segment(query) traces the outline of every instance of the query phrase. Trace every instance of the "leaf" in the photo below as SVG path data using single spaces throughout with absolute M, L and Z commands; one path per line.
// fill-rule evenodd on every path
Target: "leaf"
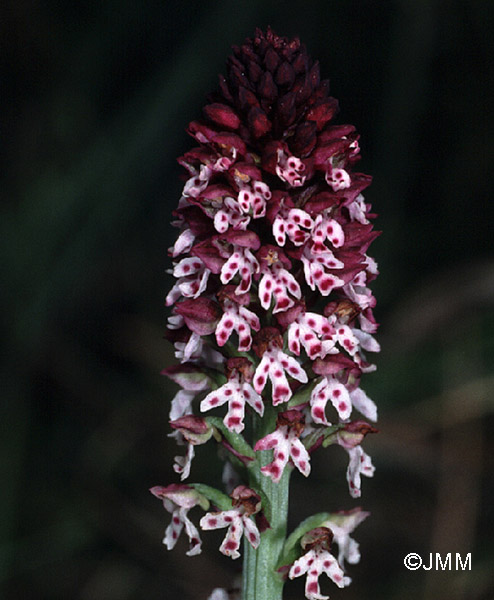
M 337 438 L 336 433 L 343 428 L 342 427 L 341 425 L 335 425 L 328 428 L 324 431 L 324 439 L 322 443 L 323 447 L 327 447 L 337 442 Z
M 215 488 L 209 486 L 205 484 L 197 483 L 190 485 L 209 500 L 221 511 L 230 510 L 232 507 L 232 501 L 230 497 Z
M 331 444 L 335 442 L 335 433 L 341 429 L 341 425 L 332 425 L 328 427 L 321 427 L 317 428 L 302 439 L 304 446 L 310 451 L 323 437 L 322 444 L 324 448 Z
M 292 397 L 288 403 L 288 408 L 292 408 L 300 405 L 308 403 L 313 390 L 316 384 L 316 380 L 311 380 L 307 384 L 300 387 L 297 391 Z
M 228 442 L 239 454 L 248 458 L 254 460 L 256 456 L 251 446 L 247 443 L 242 435 L 235 432 L 230 431 L 223 422 L 223 420 L 217 417 L 212 417 L 210 416 L 205 419 L 210 424 L 219 430 Z
M 320 527 L 331 517 L 331 513 L 324 512 L 313 515 L 302 521 L 294 531 L 290 535 L 287 539 L 284 546 L 282 556 L 277 566 L 277 569 L 293 563 L 300 555 L 300 549 L 298 543 L 305 534 L 313 529 Z

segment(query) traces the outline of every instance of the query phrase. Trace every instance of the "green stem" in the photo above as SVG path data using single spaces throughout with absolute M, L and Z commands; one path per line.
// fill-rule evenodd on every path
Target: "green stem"
M 259 547 L 255 550 L 246 540 L 244 544 L 243 585 L 243 600 L 281 600 L 284 582 L 275 570 L 281 555 L 286 534 L 289 498 L 289 482 L 292 468 L 287 466 L 279 483 L 273 483 L 271 479 L 258 471 L 253 469 L 250 474 L 250 486 L 263 492 L 270 505 L 270 512 L 268 516 L 271 527 L 262 533 Z M 276 420 L 276 410 L 271 406 L 266 412 L 263 419 L 257 419 L 254 428 L 254 438 L 257 440 L 274 431 Z M 272 461 L 272 451 L 263 451 L 258 453 L 261 467 Z

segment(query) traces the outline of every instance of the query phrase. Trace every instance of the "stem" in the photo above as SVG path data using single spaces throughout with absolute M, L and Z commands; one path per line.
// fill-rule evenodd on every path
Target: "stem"
M 271 478 L 265 476 L 257 470 L 252 470 L 250 476 L 250 486 L 264 493 L 271 506 L 270 522 L 271 528 L 262 533 L 259 547 L 255 550 L 246 540 L 244 544 L 243 585 L 243 600 L 281 600 L 284 582 L 275 569 L 280 558 L 286 534 L 289 498 L 289 482 L 292 469 L 288 464 L 279 483 L 273 483 Z M 276 416 L 276 410 L 272 407 L 268 407 L 263 419 L 256 419 L 254 426 L 254 436 L 256 440 L 272 432 L 275 428 Z M 272 461 L 272 451 L 259 451 L 260 466 L 264 466 Z

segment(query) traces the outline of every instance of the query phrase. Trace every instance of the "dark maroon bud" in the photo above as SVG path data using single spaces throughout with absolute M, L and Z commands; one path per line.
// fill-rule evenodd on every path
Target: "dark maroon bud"
M 232 108 L 226 105 L 218 103 L 214 103 L 208 105 L 203 108 L 204 113 L 207 118 L 222 127 L 225 127 L 231 129 L 237 129 L 240 123 L 240 119 L 239 118 Z
M 233 85 L 237 90 L 241 86 L 250 87 L 249 81 L 244 72 L 243 71 L 243 67 L 240 68 L 236 66 L 232 66 L 229 72 L 230 80 L 233 84 Z
M 245 111 L 249 110 L 249 108 L 255 106 L 259 106 L 259 101 L 256 95 L 251 91 L 242 86 L 239 89 L 239 101 L 241 109 Z
M 281 97 L 278 102 L 278 115 L 280 122 L 281 126 L 287 126 L 292 124 L 294 120 L 296 115 L 295 106 L 295 95 L 291 92 Z
M 295 73 L 294 69 L 288 62 L 284 61 L 278 68 L 276 74 L 275 80 L 277 85 L 291 87 L 295 80 Z
M 294 409 L 278 413 L 276 423 L 278 428 L 283 427 L 287 427 L 291 430 L 295 432 L 298 437 L 302 434 L 305 427 L 305 417 L 303 413 Z
M 337 194 L 331 191 L 325 191 L 313 196 L 304 206 L 304 210 L 312 215 L 316 215 L 324 210 L 329 209 L 335 207 L 339 205 L 341 201 Z
M 214 227 L 210 218 L 205 215 L 203 210 L 199 207 L 194 205 L 189 205 L 174 212 L 185 220 L 195 237 L 201 238 L 212 235 L 215 233 Z
M 251 303 L 251 298 L 250 293 L 246 293 L 236 294 L 236 285 L 226 285 L 221 288 L 217 293 L 218 300 L 222 303 L 226 300 L 233 302 L 242 306 L 247 306 Z
M 186 415 L 170 422 L 170 426 L 174 429 L 190 432 L 191 434 L 202 435 L 209 431 L 210 427 L 206 421 L 205 418 L 192 415 Z
M 307 552 L 314 548 L 318 548 L 323 549 L 329 552 L 331 548 L 331 543 L 333 539 L 333 533 L 329 527 L 319 527 L 310 531 L 303 536 L 300 543 L 304 551 Z
M 271 47 L 269 47 L 266 52 L 264 59 L 265 67 L 272 73 L 274 73 L 280 61 L 280 59 L 276 51 Z
M 253 62 L 249 62 L 248 68 L 249 76 L 250 80 L 255 83 L 257 83 L 262 73 L 262 69 L 257 63 Z
M 194 121 L 188 124 L 187 133 L 193 137 L 201 143 L 206 143 L 211 141 L 217 132 L 213 129 L 204 124 L 197 121 Z
M 378 433 L 378 429 L 374 428 L 368 423 L 362 420 L 346 423 L 342 429 L 337 434 L 339 444 L 347 449 L 355 448 L 361 444 L 367 434 L 372 433 Z
M 235 374 L 237 372 L 241 374 L 244 380 L 249 382 L 253 380 L 254 370 L 252 362 L 248 359 L 244 357 L 235 357 L 233 358 L 229 358 L 226 363 L 225 373 L 226 373 L 228 379 L 231 379 Z
M 313 88 L 317 88 L 319 86 L 320 82 L 320 69 L 319 62 L 315 61 L 309 72 L 309 78 Z
M 326 124 L 329 121 L 333 118 L 336 113 L 338 108 L 338 104 L 336 100 L 332 98 L 330 98 L 325 101 L 321 102 L 309 110 L 306 116 L 307 120 L 315 122 L 318 130 L 321 130 Z
M 305 72 L 308 68 L 308 58 L 305 52 L 303 50 L 293 59 L 292 64 L 294 70 L 297 75 Z
M 261 108 L 257 107 L 252 107 L 248 114 L 248 119 L 249 127 L 255 139 L 259 138 L 263 136 L 271 130 L 272 124 L 267 117 L 265 112 Z
M 316 133 L 317 129 L 316 123 L 312 121 L 305 121 L 296 127 L 294 139 L 290 143 L 293 153 L 302 158 L 310 154 L 316 145 L 317 139 Z
M 230 102 L 234 100 L 229 89 L 228 84 L 224 75 L 219 75 L 219 84 L 221 92 L 223 96 L 226 100 Z

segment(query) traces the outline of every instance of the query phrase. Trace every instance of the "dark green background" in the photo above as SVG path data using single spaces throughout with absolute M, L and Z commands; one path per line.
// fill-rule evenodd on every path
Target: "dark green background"
M 360 565 L 349 568 L 354 584 L 343 591 L 323 581 L 323 590 L 334 599 L 488 600 L 494 596 L 493 488 L 494 274 L 491 190 L 494 130 L 491 112 L 493 3 L 486 0 L 394 0 L 203 2 L 107 0 L 100 2 L 6 0 L 0 9 L 2 175 L 1 200 L 3 395 L 0 514 L 0 596 L 7 599 L 66 600 L 206 599 L 212 587 L 229 585 L 241 565 L 218 554 L 221 532 L 203 534 L 205 552 L 187 559 L 183 541 L 170 553 L 159 543 L 169 517 L 146 489 L 178 480 L 171 469 L 175 446 L 166 438 L 168 405 L 175 389 L 158 375 L 174 355 L 162 337 L 167 313 L 162 302 L 170 283 L 164 271 L 170 266 L 166 251 L 175 234 L 169 224 L 182 187 L 175 158 L 193 145 L 183 130 L 199 113 L 232 46 L 269 24 L 281 35 L 299 35 L 320 63 L 342 108 L 339 121 L 354 123 L 362 135 L 362 170 L 375 176 L 366 196 L 373 203 L 383 235 L 370 247 L 382 270 L 375 284 L 382 347 L 377 373 L 364 377 L 363 386 L 379 405 L 381 434 L 365 441 L 378 469 L 373 480 L 364 480 L 361 504 L 373 514 L 356 532 L 363 553 Z M 346 490 L 344 452 L 336 448 L 314 455 L 311 479 L 294 476 L 291 524 L 314 512 L 355 507 Z M 472 572 L 406 571 L 402 559 L 409 552 L 472 553 Z M 200 448 L 191 479 L 218 482 L 220 471 L 212 448 Z M 288 584 L 285 598 L 303 598 L 302 583 Z

